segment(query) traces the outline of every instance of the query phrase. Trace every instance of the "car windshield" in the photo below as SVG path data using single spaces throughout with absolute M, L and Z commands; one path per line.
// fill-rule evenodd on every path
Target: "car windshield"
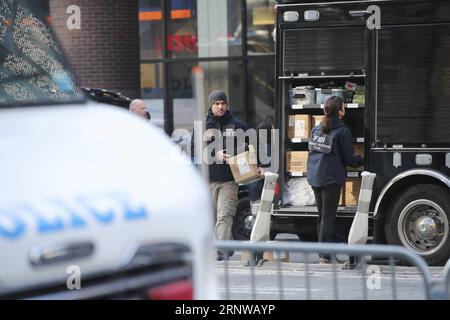
M 35 105 L 67 103 L 84 100 L 83 95 L 73 75 L 70 71 L 66 60 L 53 32 L 47 23 L 49 19 L 43 10 L 42 1 L 10 0 L 0 0 L 0 107 L 5 107 L 21 105 Z

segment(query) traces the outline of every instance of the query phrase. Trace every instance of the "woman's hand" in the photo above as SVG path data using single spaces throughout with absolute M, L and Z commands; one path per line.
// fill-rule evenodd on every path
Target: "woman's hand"
M 265 171 L 264 168 L 260 167 L 258 167 L 257 170 L 258 175 L 260 176 L 264 176 Z

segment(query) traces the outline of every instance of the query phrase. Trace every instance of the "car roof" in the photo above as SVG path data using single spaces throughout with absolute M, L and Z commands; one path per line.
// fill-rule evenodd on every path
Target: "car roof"
M 93 88 L 83 87 L 82 90 L 88 97 L 94 101 L 118 106 L 128 108 L 130 103 L 131 103 L 132 99 L 122 94 L 122 93 L 100 88 Z
M 58 108 L 38 107 L 30 109 L 20 108 L 0 110 L 0 130 L 2 137 L 0 144 L 0 218 L 1 227 L 0 240 L 0 291 L 3 286 L 29 285 L 53 280 L 56 274 L 64 280 L 66 264 L 57 264 L 44 268 L 34 268 L 30 263 L 30 251 L 36 244 L 53 243 L 90 240 L 95 246 L 96 250 L 93 258 L 76 260 L 70 263 L 79 265 L 86 274 L 120 267 L 129 257 L 129 251 L 142 243 L 163 242 L 184 243 L 196 252 L 205 239 L 211 237 L 212 223 L 212 208 L 206 184 L 190 162 L 160 129 L 126 110 L 92 103 L 85 105 L 66 105 Z

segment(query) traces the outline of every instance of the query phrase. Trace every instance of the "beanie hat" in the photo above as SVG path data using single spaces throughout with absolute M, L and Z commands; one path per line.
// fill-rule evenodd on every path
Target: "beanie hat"
M 213 105 L 215 102 L 219 101 L 223 101 L 228 104 L 227 97 L 225 93 L 223 91 L 219 90 L 215 90 L 210 93 L 208 98 L 209 102 L 209 106 Z

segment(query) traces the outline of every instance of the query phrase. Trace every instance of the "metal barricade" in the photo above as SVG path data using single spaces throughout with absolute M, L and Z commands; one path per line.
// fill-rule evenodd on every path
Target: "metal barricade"
M 432 278 L 428 266 L 422 257 L 401 246 L 383 245 L 353 245 L 328 243 L 282 242 L 260 242 L 256 243 L 232 241 L 219 241 L 215 243 L 216 249 L 225 252 L 241 252 L 241 256 L 247 254 L 249 262 L 247 266 L 243 260 L 236 260 L 238 255 L 233 258 L 217 262 L 216 269 L 219 275 L 223 299 L 262 299 L 266 300 L 285 299 L 325 299 L 329 300 L 348 299 L 354 300 L 361 299 L 438 299 L 443 297 L 435 295 L 432 289 L 436 283 Z M 261 265 L 256 263 L 255 258 L 264 252 L 269 252 L 279 256 L 284 253 L 295 254 L 301 259 L 297 262 L 284 263 L 279 259 L 274 259 Z M 347 269 L 338 259 L 342 255 L 347 259 L 354 258 L 359 262 Z M 321 264 L 317 262 L 318 254 L 330 256 L 331 264 Z M 447 292 L 450 285 L 450 262 L 446 267 L 447 272 L 446 276 Z M 375 264 L 374 258 L 383 259 Z
M 445 291 L 446 299 L 450 299 L 450 260 L 448 260 L 444 268 L 443 273 L 444 277 L 443 278 L 443 285 L 445 289 Z

